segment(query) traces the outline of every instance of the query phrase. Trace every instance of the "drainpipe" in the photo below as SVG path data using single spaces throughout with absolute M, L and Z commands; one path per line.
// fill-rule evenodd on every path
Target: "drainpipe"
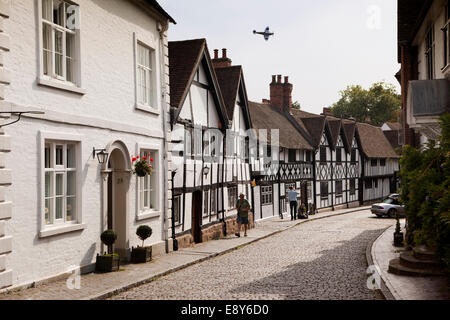
M 313 214 L 316 214 L 317 210 L 317 197 L 316 174 L 316 156 L 317 150 L 313 150 L 311 153 L 313 169 L 313 198 L 314 210 Z
M 166 107 L 167 109 L 166 100 L 166 86 L 164 82 L 165 63 L 164 62 L 164 53 L 163 49 L 164 43 L 164 34 L 168 29 L 169 23 L 168 21 L 164 24 L 158 23 L 158 28 L 160 39 L 160 72 L 160 80 L 162 92 L 161 93 L 162 114 L 163 122 L 163 186 L 163 190 L 168 190 L 168 169 L 167 155 L 168 145 L 167 138 Z M 169 253 L 168 237 L 167 212 L 167 208 L 168 200 L 165 191 L 164 193 L 163 216 L 162 233 L 164 238 L 163 239 L 165 243 L 165 249 L 166 253 Z
M 224 188 L 225 182 L 224 183 L 225 176 L 225 172 L 226 152 L 226 141 L 227 137 L 225 132 L 225 134 L 223 138 L 223 149 L 222 147 L 223 152 L 221 153 L 223 153 L 222 174 L 222 179 L 221 183 L 222 189 L 222 215 L 223 231 L 223 235 L 226 236 L 227 234 L 227 227 L 225 219 L 225 212 L 224 201 L 225 203 L 224 196 Z M 226 130 L 224 131 L 227 132 Z
M 175 226 L 175 222 L 174 203 L 175 202 L 174 195 L 174 178 L 177 172 L 176 170 L 171 172 L 172 180 L 172 212 L 171 210 L 172 216 L 171 222 L 172 232 L 173 250 L 174 251 L 178 251 L 178 242 L 176 238 Z

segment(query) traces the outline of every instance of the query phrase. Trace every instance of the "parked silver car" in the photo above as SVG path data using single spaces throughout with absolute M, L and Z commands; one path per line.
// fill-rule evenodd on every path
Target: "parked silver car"
M 371 212 L 379 217 L 386 216 L 390 216 L 388 217 L 394 218 L 398 212 L 399 217 L 405 217 L 404 210 L 404 206 L 400 203 L 398 194 L 392 194 L 381 203 L 374 204 L 371 209 Z

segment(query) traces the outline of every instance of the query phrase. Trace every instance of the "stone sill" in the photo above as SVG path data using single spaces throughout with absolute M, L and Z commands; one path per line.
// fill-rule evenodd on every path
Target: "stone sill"
M 158 109 L 145 105 L 141 105 L 143 104 L 136 103 L 135 108 L 138 110 L 142 111 L 156 115 L 160 115 L 160 111 Z
M 139 214 L 136 216 L 136 220 L 139 221 L 155 218 L 159 218 L 161 216 L 161 212 L 159 211 L 146 211 L 146 212 Z
M 88 92 L 84 89 L 79 87 L 77 87 L 74 85 L 65 84 L 65 83 L 58 80 L 48 79 L 41 77 L 37 79 L 37 81 L 39 85 L 51 87 L 53 88 L 71 92 L 83 95 L 87 93 Z
M 45 229 L 39 232 L 39 238 L 44 238 L 58 235 L 82 230 L 86 229 L 86 224 L 72 224 L 74 225 L 69 225 Z

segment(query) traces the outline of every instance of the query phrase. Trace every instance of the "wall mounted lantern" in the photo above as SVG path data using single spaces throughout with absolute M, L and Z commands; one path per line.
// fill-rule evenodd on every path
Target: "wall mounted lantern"
M 95 146 L 93 149 L 93 157 L 94 159 L 97 153 L 97 158 L 99 163 L 102 164 L 106 163 L 109 154 L 106 151 L 106 149 L 95 149 Z
M 207 166 L 206 165 L 203 169 L 203 173 L 205 176 L 209 176 L 208 175 L 210 171 L 210 168 Z

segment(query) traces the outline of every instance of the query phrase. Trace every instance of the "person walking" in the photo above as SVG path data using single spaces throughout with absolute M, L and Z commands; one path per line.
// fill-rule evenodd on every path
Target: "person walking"
M 290 191 L 288 193 L 288 197 L 290 204 L 291 221 L 293 220 L 297 220 L 297 209 L 298 205 L 297 198 L 299 194 L 299 193 L 296 192 L 293 187 L 290 187 Z
M 240 238 L 240 234 L 242 223 L 244 226 L 244 237 L 247 237 L 247 229 L 249 224 L 248 215 L 251 208 L 249 202 L 245 199 L 245 195 L 241 193 L 238 200 L 237 199 L 236 207 L 238 212 L 237 217 L 238 231 L 235 235 Z

